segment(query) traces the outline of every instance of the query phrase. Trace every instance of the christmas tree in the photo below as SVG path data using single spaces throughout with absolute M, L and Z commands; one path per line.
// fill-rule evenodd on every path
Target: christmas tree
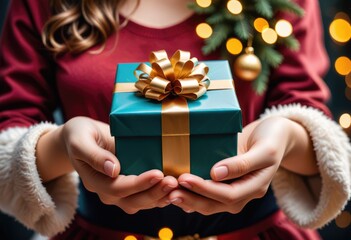
M 270 68 L 275 68 L 279 66 L 283 59 L 282 54 L 276 49 L 280 45 L 296 51 L 299 49 L 299 43 L 293 34 L 292 26 L 287 20 L 279 19 L 278 14 L 281 12 L 289 12 L 298 16 L 303 16 L 304 12 L 297 4 L 289 0 L 231 0 L 227 1 L 219 0 L 198 0 L 190 4 L 190 7 L 197 13 L 205 16 L 205 22 L 198 25 L 196 30 L 198 35 L 205 39 L 205 44 L 202 50 L 205 55 L 217 50 L 221 51 L 224 58 L 231 59 L 234 63 L 234 74 L 242 80 L 253 81 L 254 90 L 259 94 L 263 93 L 266 88 L 270 71 Z

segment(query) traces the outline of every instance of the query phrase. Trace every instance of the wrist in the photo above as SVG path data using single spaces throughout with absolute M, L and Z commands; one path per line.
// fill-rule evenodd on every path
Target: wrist
M 288 140 L 285 153 L 283 159 L 281 163 L 281 167 L 298 174 L 307 175 L 313 175 L 319 173 L 318 166 L 317 166 L 315 153 L 313 148 L 313 144 L 308 132 L 304 127 L 304 126 L 297 122 L 286 118 L 288 121 L 287 132 L 288 136 Z
M 36 162 L 38 171 L 41 178 L 43 182 L 49 181 L 73 171 L 73 167 L 68 157 L 62 135 L 63 126 L 60 126 L 56 129 L 48 132 L 42 135 L 39 139 L 37 143 L 36 150 Z

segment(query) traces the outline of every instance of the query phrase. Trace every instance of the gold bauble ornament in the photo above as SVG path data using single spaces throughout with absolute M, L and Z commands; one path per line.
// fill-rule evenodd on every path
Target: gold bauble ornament
M 254 48 L 252 47 L 246 47 L 245 49 L 245 53 L 241 55 L 235 60 L 233 68 L 235 76 L 239 78 L 240 79 L 247 81 L 252 81 L 256 79 L 259 75 L 261 73 L 262 65 L 261 67 L 261 62 L 258 57 L 254 54 Z

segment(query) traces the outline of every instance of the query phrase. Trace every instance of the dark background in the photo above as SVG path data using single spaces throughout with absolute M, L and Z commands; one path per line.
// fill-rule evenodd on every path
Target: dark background
M 347 89 L 344 76 L 339 75 L 335 70 L 334 65 L 335 60 L 340 56 L 346 56 L 351 58 L 351 41 L 343 44 L 339 44 L 332 39 L 329 33 L 329 26 L 335 16 L 338 12 L 345 12 L 350 18 L 351 12 L 351 0 L 320 0 L 323 21 L 325 33 L 325 43 L 331 63 L 329 71 L 325 78 L 326 82 L 331 89 L 332 95 L 329 105 L 334 115 L 336 122 L 343 113 L 351 114 L 351 98 L 348 99 L 345 94 L 345 91 L 351 91 L 351 89 Z M 322 237 L 327 240 L 342 239 L 351 239 L 351 202 L 349 204 L 343 213 L 344 218 L 343 220 L 344 224 L 342 226 L 339 224 L 335 224 L 339 221 L 334 221 L 327 226 L 320 230 Z M 13 240 L 18 239 L 23 240 L 30 239 L 33 234 L 32 232 L 27 230 L 14 220 L 4 214 L 0 213 L 0 239 L 5 240 Z M 6 11 L 6 7 L 8 0 L 0 0 L 0 31 Z M 344 130 L 351 136 L 351 129 L 350 127 Z
M 331 91 L 332 97 L 329 103 L 329 106 L 333 113 L 335 120 L 338 121 L 340 116 L 345 113 L 351 114 L 351 98 L 348 99 L 345 94 L 346 91 L 351 91 L 347 86 L 345 82 L 345 77 L 338 74 L 334 68 L 334 64 L 337 58 L 341 56 L 346 56 L 351 59 L 351 39 L 346 43 L 342 44 L 335 42 L 331 37 L 329 33 L 329 26 L 335 17 L 336 14 L 340 12 L 346 13 L 351 18 L 351 0 L 319 0 L 320 3 L 324 28 L 325 45 L 330 59 L 330 69 L 325 78 L 325 80 Z M 330 240 L 339 239 L 351 239 L 351 205 L 350 201 L 343 214 L 346 218 L 347 226 L 341 228 L 335 223 L 339 221 L 334 221 L 320 231 L 324 239 Z M 351 137 L 351 127 L 345 129 L 349 137 Z M 350 65 L 348 69 L 351 69 Z

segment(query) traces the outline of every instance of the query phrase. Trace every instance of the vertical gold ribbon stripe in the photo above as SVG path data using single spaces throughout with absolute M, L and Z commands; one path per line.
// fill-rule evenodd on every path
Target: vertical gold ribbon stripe
M 166 99 L 162 101 L 162 117 L 161 115 L 162 123 L 162 154 L 163 172 L 167 175 L 178 176 L 183 173 L 190 173 L 190 140 L 189 136 L 190 134 L 189 111 L 187 101 L 184 97 L 178 97 L 173 99 Z

